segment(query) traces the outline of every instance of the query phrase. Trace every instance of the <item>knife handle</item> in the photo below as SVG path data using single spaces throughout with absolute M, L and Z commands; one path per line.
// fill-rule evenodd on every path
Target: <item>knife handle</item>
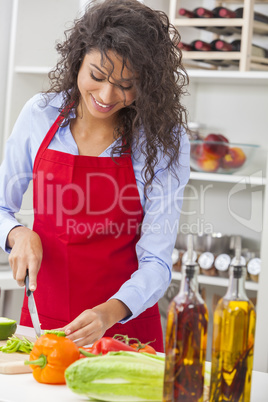
M 29 288 L 29 272 L 27 268 L 26 273 L 25 281 L 26 291 L 26 295 L 29 297 L 32 293 L 32 292 Z

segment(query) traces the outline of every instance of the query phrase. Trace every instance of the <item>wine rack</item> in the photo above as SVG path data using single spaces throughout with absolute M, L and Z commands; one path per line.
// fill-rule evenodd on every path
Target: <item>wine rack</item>
M 240 71 L 261 70 L 268 71 L 268 57 L 260 57 L 252 54 L 252 40 L 254 35 L 262 35 L 267 38 L 268 34 L 268 24 L 254 20 L 254 4 L 268 3 L 268 0 L 246 0 L 234 1 L 230 0 L 220 1 L 215 1 L 215 7 L 222 6 L 231 7 L 232 3 L 240 3 L 244 10 L 242 18 L 186 18 L 178 16 L 178 11 L 181 6 L 181 0 L 170 0 L 169 9 L 169 15 L 171 23 L 179 29 L 182 27 L 191 27 L 195 28 L 206 27 L 230 27 L 234 28 L 241 27 L 241 33 L 238 35 L 241 40 L 241 46 L 240 51 L 204 51 L 200 52 L 196 51 L 182 51 L 183 55 L 184 65 L 188 67 L 212 69 L 219 69 L 221 63 L 228 62 L 232 65 L 237 65 L 236 69 Z M 187 8 L 190 10 L 191 5 L 187 1 Z M 182 37 L 182 42 L 187 42 L 187 38 Z M 215 66 L 215 62 L 219 61 L 219 66 Z M 214 60 L 214 65 L 209 63 Z M 198 39 L 198 31 L 196 28 L 197 34 Z M 218 34 L 216 37 L 221 37 Z

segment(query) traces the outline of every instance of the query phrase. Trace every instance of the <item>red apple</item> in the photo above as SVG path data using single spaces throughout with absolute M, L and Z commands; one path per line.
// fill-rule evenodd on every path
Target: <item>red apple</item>
M 205 137 L 204 142 L 204 148 L 205 152 L 207 152 L 210 157 L 217 159 L 219 159 L 223 157 L 228 153 L 228 148 L 229 150 L 228 144 L 229 142 L 227 138 L 220 134 L 210 134 Z
M 227 154 L 223 157 L 222 162 L 222 167 L 225 169 L 237 168 L 242 166 L 245 162 L 246 160 L 246 156 L 242 149 L 238 147 L 231 147 L 233 148 L 229 148 L 229 150 Z

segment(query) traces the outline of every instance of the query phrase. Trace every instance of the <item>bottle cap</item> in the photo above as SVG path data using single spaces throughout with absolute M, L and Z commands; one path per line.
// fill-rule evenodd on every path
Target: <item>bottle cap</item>
M 188 251 L 187 253 L 187 251 L 183 254 L 182 259 L 182 263 L 185 265 L 189 265 Z M 192 256 L 192 262 L 191 260 L 192 264 L 194 264 L 195 266 L 197 258 L 197 254 L 194 250 Z
M 223 48 L 224 44 L 224 42 L 220 40 L 217 40 L 215 44 L 216 49 L 221 50 Z
M 199 17 L 202 17 L 205 13 L 205 9 L 201 7 L 199 7 L 196 12 Z
M 246 265 L 246 261 L 245 257 L 241 256 L 238 262 L 237 263 L 236 257 L 233 257 L 231 261 L 231 265 L 236 266 L 244 266 Z
M 187 238 L 187 250 L 184 254 L 182 258 L 183 266 L 184 264 L 186 276 L 190 279 L 193 278 L 194 275 L 198 266 L 196 262 L 197 256 L 196 252 L 193 249 L 193 235 L 189 234 Z

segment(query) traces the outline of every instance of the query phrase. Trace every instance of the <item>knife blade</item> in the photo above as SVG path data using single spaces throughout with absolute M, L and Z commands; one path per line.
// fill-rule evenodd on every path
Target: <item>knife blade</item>
M 33 293 L 29 288 L 29 273 L 27 268 L 25 280 L 26 290 L 26 294 L 28 297 L 28 307 L 33 325 L 34 328 L 37 336 L 39 337 L 42 335 L 40 325 L 40 323 L 36 306 L 34 298 Z

